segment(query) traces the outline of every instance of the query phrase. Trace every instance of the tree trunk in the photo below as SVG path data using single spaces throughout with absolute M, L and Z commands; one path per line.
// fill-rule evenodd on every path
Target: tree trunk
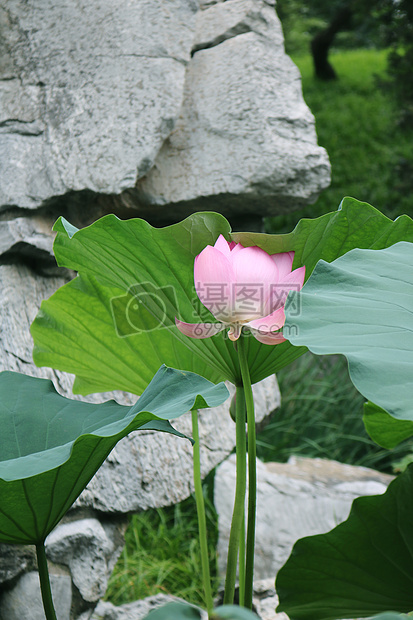
M 313 58 L 315 73 L 318 78 L 325 80 L 337 79 L 335 71 L 328 59 L 328 53 L 337 32 L 345 28 L 349 25 L 352 15 L 352 11 L 349 5 L 345 5 L 336 12 L 330 24 L 327 28 L 316 35 L 311 42 L 311 50 Z

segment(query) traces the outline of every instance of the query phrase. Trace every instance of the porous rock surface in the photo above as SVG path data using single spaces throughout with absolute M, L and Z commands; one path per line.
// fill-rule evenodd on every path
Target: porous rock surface
M 0 606 L 0 620 L 45 620 L 41 597 L 39 575 L 35 571 L 25 573 L 20 579 L 15 587 L 11 591 L 6 590 L 2 596 Z M 57 620 L 71 620 L 70 612 L 72 600 L 72 588 L 70 575 L 66 574 L 51 574 L 50 579 L 53 598 L 56 603 L 56 610 Z
M 0 72 L 0 210 L 52 208 L 56 215 L 80 202 L 93 222 L 94 213 L 111 211 L 144 215 L 154 222 L 172 222 L 197 209 L 213 209 L 239 220 L 240 215 L 274 214 L 310 203 L 329 182 L 330 169 L 326 151 L 317 145 L 314 120 L 303 99 L 299 71 L 284 52 L 282 31 L 272 0 L 229 0 L 222 2 L 187 0 L 121 0 L 114 5 L 110 0 L 85 0 L 75 3 L 55 3 L 48 0 L 10 0 L 0 8 L 1 57 Z
M 3 583 L 10 582 L 25 572 L 33 570 L 36 566 L 35 551 L 33 547 L 29 546 L 20 546 L 5 544 L 0 544 L 0 588 Z
M 1 26 L 4 33 L 2 70 L 0 77 L 1 118 L 0 179 L 0 203 L 35 209 L 46 200 L 73 190 L 87 189 L 104 193 L 117 193 L 129 187 L 152 166 L 158 150 L 173 128 L 181 105 L 186 65 L 189 60 L 197 9 L 195 0 L 172 0 L 166 3 L 161 0 L 120 1 L 115 4 L 109 0 L 90 0 L 73 3 L 54 2 L 47 0 L 27 3 L 23 0 L 9 0 L 1 12 Z
M 114 520 L 91 518 L 89 517 L 66 521 L 57 526 L 46 539 L 46 551 L 48 559 L 59 565 L 65 565 L 69 570 L 73 583 L 79 591 L 83 600 L 90 603 L 96 603 L 104 596 L 110 576 L 124 545 L 124 534 L 127 523 L 126 519 Z
M 323 459 L 293 458 L 287 463 L 263 463 L 257 460 L 257 518 L 255 556 L 255 579 L 275 578 L 277 571 L 287 560 L 294 544 L 299 538 L 327 532 L 348 517 L 352 502 L 356 497 L 383 494 L 393 477 L 364 467 L 357 467 Z M 219 518 L 219 531 L 218 554 L 221 571 L 224 575 L 224 564 L 231 520 L 235 477 L 235 458 L 231 456 L 217 468 L 215 479 L 214 499 Z
M 187 67 L 182 110 L 174 130 L 164 144 L 151 171 L 137 183 L 136 191 L 139 201 L 159 205 L 174 204 L 177 212 L 185 214 L 200 204 L 204 208 L 219 210 L 231 218 L 258 212 L 263 215 L 275 214 L 315 200 L 320 190 L 320 181 L 327 182 L 329 167 L 323 150 L 316 146 L 314 120 L 303 99 L 298 69 L 284 52 L 282 30 L 274 9 L 274 3 L 261 0 L 228 0 L 198 12 L 192 58 Z

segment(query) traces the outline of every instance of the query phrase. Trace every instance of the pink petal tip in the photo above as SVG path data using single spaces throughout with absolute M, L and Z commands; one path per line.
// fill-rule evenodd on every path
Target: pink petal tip
M 226 327 L 221 323 L 198 323 L 192 324 L 183 322 L 175 318 L 175 322 L 177 327 L 181 333 L 189 337 L 197 339 L 203 339 L 211 337 L 222 331 Z

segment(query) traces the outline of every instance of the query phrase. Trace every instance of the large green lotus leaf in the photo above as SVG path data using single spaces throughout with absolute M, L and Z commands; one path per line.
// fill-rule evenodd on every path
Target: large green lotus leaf
M 214 385 L 200 376 L 162 366 L 138 401 L 131 407 L 118 405 L 115 401 L 93 404 L 70 400 L 57 394 L 50 381 L 7 371 L 0 374 L 0 542 L 34 544 L 41 542 L 58 522 L 88 483 L 118 441 L 132 431 L 141 429 L 165 431 L 183 437 L 167 422 L 194 408 L 213 407 L 222 403 L 229 394 L 224 384 Z
M 413 610 L 413 466 L 409 466 L 407 470 L 393 481 L 383 495 L 358 498 L 354 501 L 348 519 L 326 534 L 303 538 L 296 543 L 288 560 L 278 573 L 276 587 L 280 602 L 277 611 L 285 611 L 291 620 L 325 620 L 366 617 L 388 611 L 406 613 Z
M 42 303 L 41 310 L 31 328 L 35 343 L 34 357 L 36 364 L 50 366 L 76 374 L 74 392 L 86 393 L 118 389 L 140 394 L 150 380 L 156 368 L 163 364 L 195 372 L 215 382 L 227 378 L 233 380 L 238 371 L 237 355 L 223 338 L 212 338 L 200 343 L 181 334 L 175 326 L 175 315 L 194 322 L 205 320 L 209 313 L 197 300 L 193 279 L 194 258 L 207 244 L 213 244 L 220 233 L 228 237 L 230 224 L 219 214 L 197 214 L 176 225 L 158 229 L 139 219 L 122 221 L 113 215 L 106 216 L 85 229 L 77 230 L 61 218 L 56 224 L 57 235 L 54 249 L 58 263 L 79 272 L 79 276 L 56 292 L 50 299 Z
M 175 315 L 187 322 L 216 321 L 199 301 L 194 288 L 193 273 L 194 258 L 206 245 L 214 243 L 219 234 L 248 246 L 258 244 L 270 253 L 295 250 L 294 269 L 305 264 L 307 277 L 320 257 L 330 261 L 354 247 L 382 248 L 399 240 L 413 241 L 413 222 L 406 215 L 393 222 L 369 205 L 345 198 L 339 211 L 314 220 L 302 220 L 293 232 L 286 235 L 266 235 L 250 233 L 231 233 L 229 224 L 222 216 L 212 213 L 196 213 L 177 225 L 157 229 L 140 219 L 122 221 L 111 214 L 80 231 L 61 218 L 56 225 L 55 255 L 59 264 L 78 272 L 79 276 L 56 292 L 49 300 L 43 302 L 39 313 L 32 326 L 32 334 L 35 342 L 34 357 L 36 363 L 76 374 L 74 391 L 81 394 L 118 389 L 138 394 L 143 390 L 155 370 L 161 363 L 196 372 L 213 381 L 228 379 L 236 384 L 240 379 L 239 367 L 233 344 L 222 334 L 200 341 L 183 336 L 175 326 Z M 275 346 L 261 345 L 252 336 L 248 342 L 248 358 L 252 381 L 257 382 L 288 364 L 306 351 L 306 347 L 294 347 L 288 342 Z
M 344 354 L 348 359 L 350 376 L 357 389 L 367 398 L 399 420 L 413 420 L 412 398 L 413 394 L 413 243 L 401 242 L 389 248 L 375 251 L 354 249 L 330 264 L 321 260 L 300 294 L 301 310 L 299 316 L 292 316 L 287 308 L 286 328 L 294 345 L 306 345 L 315 354 Z
M 399 420 L 391 416 L 383 409 L 369 401 L 364 405 L 363 420 L 366 430 L 372 439 L 381 446 L 387 449 L 391 449 L 395 447 L 404 440 L 413 436 L 413 422 L 408 420 Z

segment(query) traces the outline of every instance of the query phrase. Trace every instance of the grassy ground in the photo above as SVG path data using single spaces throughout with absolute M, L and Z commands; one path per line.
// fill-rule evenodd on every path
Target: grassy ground
M 282 395 L 282 405 L 275 413 L 273 418 L 257 438 L 257 454 L 262 460 L 285 462 L 292 455 L 315 457 L 337 460 L 344 463 L 369 467 L 392 474 L 395 466 L 413 449 L 413 442 L 406 442 L 392 450 L 385 450 L 374 443 L 365 431 L 362 419 L 364 398 L 356 390 L 348 377 L 347 362 L 342 356 L 317 356 L 307 353 L 292 364 L 280 371 L 277 375 Z
M 190 603 L 204 605 L 204 596 L 201 579 L 201 566 L 198 545 L 198 530 L 195 499 L 192 497 L 180 504 L 163 509 L 150 510 L 133 516 L 126 534 L 126 544 L 109 583 L 106 598 L 114 604 L 119 605 L 159 593 L 173 594 L 181 597 Z M 217 592 L 219 583 L 217 567 L 216 547 L 218 535 L 217 526 L 217 517 L 212 500 L 213 480 L 210 476 L 204 483 L 204 497 L 206 505 L 207 525 L 209 536 L 209 547 L 210 563 L 213 591 Z
M 289 232 L 301 217 L 314 217 L 336 209 L 344 196 L 349 195 L 373 205 L 392 218 L 405 212 L 413 216 L 413 136 L 397 128 L 391 99 L 377 87 L 375 74 L 383 74 L 386 60 L 384 51 L 355 50 L 336 53 L 331 58 L 340 80 L 324 83 L 313 79 L 311 60 L 308 56 L 293 58 L 302 72 L 304 96 L 316 119 L 319 143 L 327 148 L 333 168 L 332 184 L 320 197 L 316 203 L 297 213 L 267 220 L 268 231 Z M 364 430 L 361 417 L 363 399 L 349 382 L 345 361 L 320 358 L 307 354 L 279 373 L 278 377 L 283 397 L 283 405 L 269 425 L 258 437 L 258 455 L 265 460 L 286 460 L 290 454 L 323 457 L 390 471 L 393 463 L 410 451 L 409 444 L 390 453 L 381 449 L 370 440 Z M 153 510 L 133 516 L 126 540 L 126 545 L 109 584 L 107 598 L 117 605 L 159 592 L 173 593 L 193 603 L 203 603 L 200 566 L 197 543 L 197 527 L 195 501 L 191 498 L 181 505 L 157 511 Z M 217 535 L 217 519 L 209 498 L 208 513 L 211 565 L 217 590 L 215 546 Z M 209 480 L 205 486 L 205 493 L 211 498 L 212 486 Z
M 270 232 L 290 232 L 301 217 L 315 217 L 337 209 L 344 196 L 350 196 L 371 204 L 393 219 L 404 212 L 413 217 L 413 132 L 399 130 L 396 122 L 397 112 L 394 108 L 390 93 L 385 93 L 378 85 L 378 78 L 383 77 L 386 64 L 386 52 L 382 50 L 349 50 L 331 55 L 331 60 L 340 79 L 334 81 L 324 82 L 313 78 L 312 59 L 308 55 L 293 58 L 302 75 L 304 98 L 315 116 L 319 144 L 327 148 L 332 166 L 332 184 L 321 194 L 316 203 L 286 216 L 267 219 L 267 226 Z

